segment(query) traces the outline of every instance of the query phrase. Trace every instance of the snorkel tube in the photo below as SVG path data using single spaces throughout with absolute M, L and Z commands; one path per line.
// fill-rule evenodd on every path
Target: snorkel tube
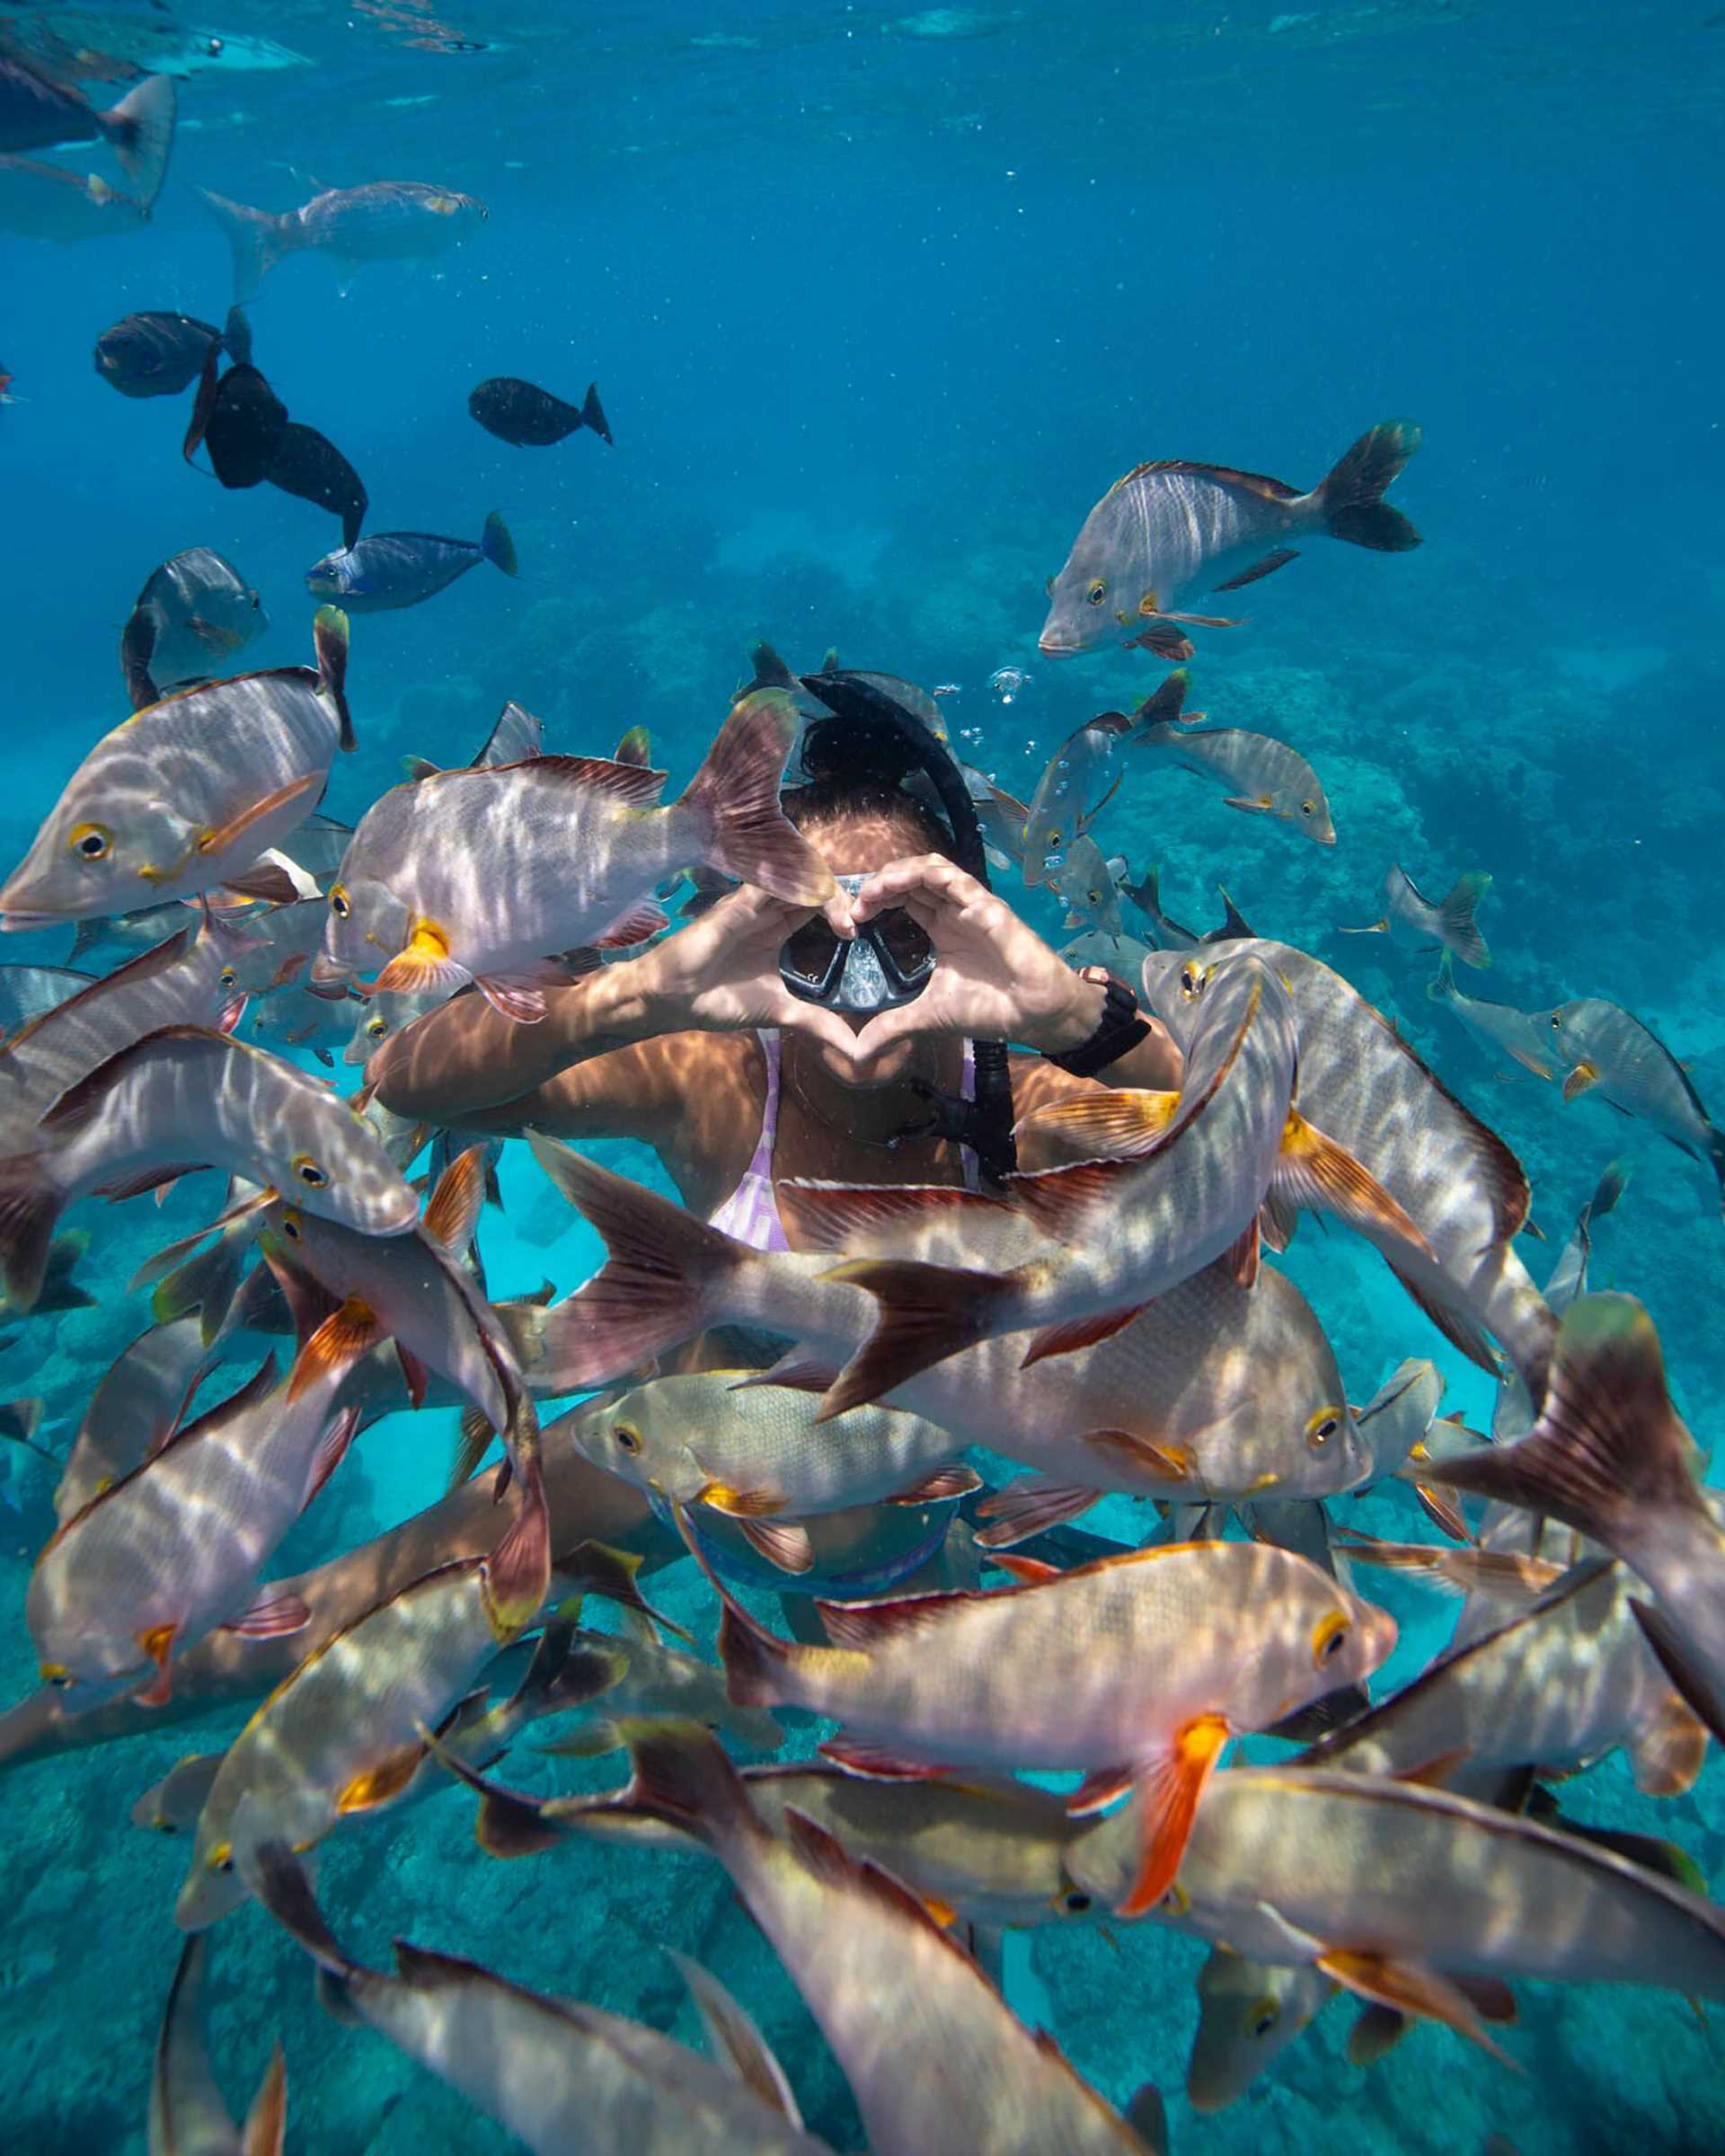
M 885 685 L 890 676 L 832 668 L 801 677 L 801 685 L 839 720 L 893 730 L 906 745 L 910 767 L 924 773 L 935 791 L 953 838 L 953 859 L 986 888 L 991 888 L 983 835 L 971 796 L 954 758 L 930 726 Z M 923 1135 L 930 1130 L 967 1145 L 975 1153 L 981 1180 L 998 1191 L 1016 1169 L 1014 1118 L 1006 1042 L 978 1039 L 971 1042 L 975 1099 L 957 1103 L 916 1081 L 935 1112 L 928 1123 L 907 1129 L 902 1135 Z

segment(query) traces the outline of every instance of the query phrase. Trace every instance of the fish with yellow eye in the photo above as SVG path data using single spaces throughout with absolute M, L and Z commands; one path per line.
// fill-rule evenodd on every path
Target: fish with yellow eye
M 1203 776 L 1219 780 L 1231 790 L 1224 804 L 1239 811 L 1285 821 L 1317 845 L 1334 846 L 1337 835 L 1327 798 L 1314 768 L 1292 747 L 1272 737 L 1239 729 L 1202 727 L 1203 713 L 1182 714 L 1179 709 L 1187 678 L 1182 669 L 1172 676 L 1134 715 L 1131 731 L 1124 737 L 1124 747 Z
M 490 215 L 484 203 L 473 196 L 424 182 L 389 181 L 321 191 L 298 208 L 278 216 L 224 198 L 200 187 L 195 190 L 229 242 L 234 261 L 235 305 L 252 298 L 266 271 L 287 255 L 309 251 L 327 256 L 338 270 L 344 292 L 358 268 L 372 262 L 426 260 L 441 256 L 477 232 Z
M 946 1768 L 1084 1772 L 1086 1780 L 1068 1801 L 1075 1814 L 1100 1808 L 1130 1789 L 1138 1793 L 1138 1842 L 1123 1913 L 1142 1913 L 1158 1902 L 1176 1872 L 1199 1793 L 1228 1742 L 1371 1673 L 1394 1645 L 1394 1621 L 1293 1552 L 1264 1544 L 1213 1542 L 1163 1546 L 1097 1560 L 1066 1572 L 1027 1558 L 995 1556 L 1019 1585 L 989 1592 L 963 1591 L 817 1606 L 832 1644 L 824 1648 L 782 1640 L 756 1621 L 714 1580 L 725 1607 L 719 1639 L 731 1701 L 743 1706 L 801 1706 L 844 1725 L 822 1752 L 859 1772 L 924 1777 Z
M 1314 1966 L 1284 1966 L 1257 1960 L 1216 1945 L 1199 1973 L 1197 1983 L 1199 2013 L 1188 2069 L 1187 2095 L 1194 2111 L 1206 2114 L 1220 2111 L 1240 2099 L 1252 2083 L 1308 2026 L 1339 1985 Z
M 544 989 L 570 981 L 569 963 L 553 957 L 584 946 L 631 946 L 667 925 L 651 893 L 674 870 L 695 861 L 811 908 L 832 896 L 833 876 L 822 858 L 781 813 L 778 791 L 787 750 L 799 724 L 795 704 L 784 692 L 753 691 L 734 706 L 689 786 L 673 804 L 659 803 L 665 773 L 606 759 L 544 755 L 507 765 L 438 773 L 388 791 L 362 817 L 329 895 L 330 917 L 313 978 L 322 986 L 356 979 L 367 990 L 447 992 L 473 982 L 503 1015 L 525 1023 L 544 1018 Z
M 325 787 L 336 749 L 355 747 L 344 689 L 348 623 L 337 608 L 323 608 L 314 622 L 317 667 L 284 667 L 236 676 L 176 693 L 134 713 L 96 744 L 73 773 L 20 866 L 0 889 L 0 927 L 16 930 L 91 916 L 121 915 L 143 904 L 197 897 L 244 874 L 312 813 Z
M 283 1537 L 341 1463 L 358 1424 L 359 1409 L 338 1404 L 346 1371 L 319 1371 L 296 1391 L 292 1377 L 278 1380 L 273 1354 L 233 1398 L 183 1427 L 139 1467 L 93 1498 L 59 1529 L 38 1559 L 26 1596 L 26 1619 L 47 1680 L 65 1689 L 70 1708 L 111 1698 L 116 1683 L 152 1675 L 137 1695 L 146 1705 L 164 1704 L 171 1694 L 173 1659 L 218 1627 L 249 1637 L 268 1638 L 300 1630 L 310 1619 L 302 1597 L 255 1584 Z
M 1029 887 L 1056 880 L 1072 845 L 1084 835 L 1103 806 L 1118 790 L 1126 773 L 1114 752 L 1129 722 L 1118 713 L 1105 712 L 1072 733 L 1059 747 L 1042 773 L 1025 814 L 1022 853 L 1024 879 Z
M 1725 1198 L 1725 1135 L 1712 1120 L 1685 1067 L 1645 1023 L 1621 1006 L 1604 998 L 1580 998 L 1530 1016 L 1529 1021 L 1556 1065 L 1566 1072 L 1561 1090 L 1565 1103 L 1589 1094 L 1648 1124 L 1679 1149 L 1705 1162 L 1718 1179 Z
M 181 1025 L 145 1035 L 65 1091 L 31 1133 L 27 1149 L 0 1158 L 0 1268 L 14 1303 L 29 1308 L 40 1287 L 55 1225 L 71 1201 L 96 1188 L 130 1193 L 155 1188 L 197 1166 L 213 1167 L 288 1194 L 303 1208 L 374 1237 L 403 1234 L 418 1217 L 413 1193 L 370 1130 L 337 1095 L 295 1066 L 208 1029 Z
M 437 989 L 414 993 L 372 994 L 364 1003 L 342 1052 L 341 1061 L 348 1065 L 363 1065 L 387 1039 L 447 999 L 445 991 Z
M 424 1732 L 445 1725 L 500 1648 L 518 1637 L 538 1613 L 549 1585 L 549 1520 L 537 1479 L 517 1478 L 512 1513 L 490 1554 L 445 1563 L 394 1592 L 308 1655 L 265 1700 L 226 1751 L 204 1803 L 175 1914 L 182 1931 L 201 1931 L 243 1904 L 248 1891 L 239 1860 L 246 1849 L 279 1838 L 303 1853 L 351 1814 L 380 1810 L 406 1793 L 428 1752 Z
M 1056 893 L 1067 908 L 1063 927 L 1067 931 L 1085 929 L 1117 940 L 1124 931 L 1119 894 L 1113 870 L 1094 839 L 1084 835 L 1067 848 L 1063 866 L 1048 878 Z
M 1138 645 L 1174 660 L 1192 655 L 1185 627 L 1238 625 L 1216 617 L 1175 611 L 1189 591 L 1234 591 L 1286 565 L 1298 550 L 1287 543 L 1305 535 L 1337 538 L 1376 551 L 1405 551 L 1420 543 L 1418 533 L 1382 496 L 1420 446 L 1420 429 L 1411 421 L 1382 422 L 1357 441 L 1317 487 L 1304 494 L 1280 482 L 1231 467 L 1179 460 L 1141 464 L 1117 482 L 1088 516 L 1060 572 L 1049 583 L 1050 609 L 1039 639 L 1039 649 L 1050 658 L 1072 655 L 1110 641 Z

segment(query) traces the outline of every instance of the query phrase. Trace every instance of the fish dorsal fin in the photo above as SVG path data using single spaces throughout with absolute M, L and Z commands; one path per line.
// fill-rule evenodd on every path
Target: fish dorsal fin
M 891 1874 L 869 1860 L 859 1860 L 847 1851 L 836 1837 L 796 1807 L 788 1805 L 783 1816 L 787 1841 L 804 1868 L 823 1886 L 863 1895 L 944 1943 L 964 1965 L 986 1982 L 970 1956 L 934 1918 L 924 1902 Z
M 509 764 L 487 767 L 492 772 L 527 770 L 547 783 L 555 783 L 611 796 L 629 807 L 656 806 L 668 774 L 663 771 L 608 759 L 554 754 L 544 755 Z
M 427 1205 L 421 1224 L 425 1233 L 452 1256 L 461 1256 L 472 1242 L 485 1195 L 486 1146 L 482 1143 L 469 1147 L 447 1165 Z
M 1128 478 L 1133 479 L 1153 473 L 1179 473 L 1208 478 L 1220 485 L 1235 487 L 1273 501 L 1287 501 L 1299 499 L 1299 490 L 1276 479 L 1234 467 L 1190 460 L 1158 460 L 1137 467 Z
M 902 1252 L 908 1233 L 935 1221 L 951 1222 L 955 1231 L 969 1224 L 995 1225 L 1011 1218 L 1016 1209 L 1010 1202 L 953 1186 L 851 1186 L 827 1182 L 785 1180 L 776 1186 L 782 1213 L 801 1248 L 850 1257 Z
M 91 979 L 87 985 L 29 1021 L 6 1041 L 0 1054 L 9 1054 L 37 1033 L 50 1020 L 58 1020 L 112 989 L 146 981 L 170 968 L 186 956 L 199 931 L 195 923 L 179 931 L 161 943 L 130 959 L 109 974 Z
M 156 1044 L 194 1039 L 210 1044 L 225 1052 L 247 1053 L 246 1046 L 214 1029 L 190 1025 L 174 1025 L 148 1032 L 92 1069 L 61 1093 L 40 1120 L 38 1127 L 66 1135 L 84 1127 L 99 1113 L 102 1104 L 134 1060 L 141 1059 Z
M 720 2063 L 767 2107 L 781 2115 L 792 2128 L 800 2129 L 803 2120 L 782 2066 L 756 2023 L 722 1983 L 701 1964 L 673 1948 L 667 1948 L 694 2001 L 710 2044 Z
M 846 1604 L 817 1599 L 815 1608 L 833 1647 L 867 1650 L 935 1621 L 959 1604 L 981 1599 L 974 1589 L 944 1589 L 866 1604 Z

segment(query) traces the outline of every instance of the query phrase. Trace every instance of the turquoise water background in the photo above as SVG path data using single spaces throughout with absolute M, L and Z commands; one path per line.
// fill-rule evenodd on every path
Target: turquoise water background
M 219 7 L 200 28 L 280 42 L 305 64 L 190 75 L 169 185 L 145 231 L 71 249 L 0 237 L 0 363 L 21 402 L 0 411 L 0 656 L 6 755 L 0 854 L 14 862 L 84 749 L 123 714 L 119 630 L 154 564 L 193 543 L 228 554 L 261 589 L 273 623 L 248 664 L 310 658 L 304 570 L 338 538 L 327 516 L 270 490 L 226 494 L 179 458 L 184 402 L 119 399 L 90 367 L 93 338 L 134 307 L 222 316 L 228 255 L 188 183 L 285 210 L 321 186 L 420 178 L 482 196 L 490 222 L 432 272 L 285 262 L 252 307 L 258 361 L 291 407 L 343 446 L 370 489 L 369 528 L 476 534 L 495 508 L 516 535 L 518 582 L 482 566 L 425 608 L 354 622 L 349 685 L 360 750 L 336 771 L 326 808 L 351 820 L 412 755 L 464 762 L 511 695 L 544 718 L 550 747 L 601 755 L 639 724 L 680 784 L 722 715 L 751 638 L 961 687 L 946 710 L 977 762 L 1018 794 L 1086 715 L 1145 695 L 1160 670 L 1140 652 L 1042 659 L 1043 585 L 1109 482 L 1146 458 L 1210 458 L 1309 486 L 1373 420 L 1409 414 L 1426 443 L 1393 493 L 1427 543 L 1402 558 L 1322 544 L 1243 598 L 1243 628 L 1199 632 L 1190 702 L 1296 745 L 1323 777 L 1340 838 L 1326 853 L 1179 773 L 1136 774 L 1098 830 L 1105 852 L 1161 864 L 1169 912 L 1206 925 L 1222 879 L 1251 923 L 1342 968 L 1523 1158 L 1548 1245 L 1522 1247 L 1541 1277 L 1609 1157 L 1633 1162 L 1629 1194 L 1597 1238 L 1594 1281 L 1642 1295 L 1664 1336 L 1676 1396 L 1704 1447 L 1723 1431 L 1725 1233 L 1712 1173 L 1602 1105 L 1511 1079 L 1423 992 L 1429 965 L 1336 931 L 1368 918 L 1392 860 L 1431 893 L 1484 868 L 1494 969 L 1464 985 L 1527 1010 L 1595 993 L 1634 1009 L 1725 1104 L 1725 1003 L 1720 998 L 1721 304 L 1714 252 L 1725 14 L 1687 6 L 1416 0 L 1317 7 L 759 5 L 285 4 Z M 1180 2150 L 1476 2150 L 1495 2131 L 1526 2155 L 1725 2147 L 1720 2040 L 1671 1994 L 1526 1987 L 1516 2077 L 1429 2028 L 1361 2075 L 1336 2008 L 1232 2111 L 1199 2120 L 1182 2103 L 1199 1948 L 1144 1926 L 1110 1946 L 1087 1929 L 1014 1942 L 1008 1993 L 1113 2099 L 1159 2080 Z M 91 2156 L 141 2151 L 148 2056 L 179 1945 L 170 1912 L 186 1848 L 133 1830 L 129 1805 L 183 1751 L 218 1745 L 232 1718 L 0 1772 L 0 2148 Z M 667 1941 L 718 1967 L 782 2046 L 814 2128 L 856 2147 L 850 2099 L 773 1956 L 703 1860 L 584 1849 L 503 1868 L 473 1847 L 469 1800 L 451 1793 L 326 1844 L 319 1886 L 347 1942 L 375 1961 L 396 1932 L 690 2034 Z M 388 2048 L 320 2014 L 300 1956 L 251 1907 L 216 1937 L 210 1990 L 217 2067 L 237 2106 L 283 2035 L 296 2151 L 501 2150 L 507 2137 Z M 209 1209 L 193 1192 L 81 1212 L 102 1307 L 35 1320 L 0 1351 L 0 1397 L 43 1394 L 50 1444 L 146 1313 L 121 1291 L 136 1263 Z M 1288 1254 L 1361 1401 L 1404 1356 L 1432 1354 L 1471 1421 L 1490 1416 L 1490 1392 L 1357 1245 L 1307 1232 Z M 441 1490 L 452 1416 L 381 1425 L 279 1557 L 287 1571 L 363 1539 Z M 579 1282 L 598 1250 L 514 1145 L 482 1244 L 494 1294 Z M 468 389 L 494 373 L 526 375 L 575 400 L 597 378 L 617 438 L 518 452 L 468 420 Z M 1715 1757 L 1694 1795 L 1652 1807 L 1614 1759 L 1588 1778 L 1584 1815 L 1676 1836 L 1719 1888 L 1725 1871 L 1725 1778 Z M 51 1478 L 21 1454 L 0 1485 L 0 1704 L 35 1683 L 22 1603 Z M 1447 1610 L 1391 1582 L 1408 1674 L 1446 1634 Z M 511 1780 L 575 1787 L 583 1771 L 519 1752 Z M 705 1628 L 712 1614 L 686 1566 L 661 1599 Z M 63 959 L 63 932 L 7 938 L 5 960 Z M 986 685 L 1006 664 L 1032 676 L 1009 706 Z M 616 1145 L 601 1157 L 657 1180 L 645 1153 Z

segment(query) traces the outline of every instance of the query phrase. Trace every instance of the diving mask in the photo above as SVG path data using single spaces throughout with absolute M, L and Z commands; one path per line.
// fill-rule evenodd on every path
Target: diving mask
M 780 976 L 790 993 L 803 1001 L 847 1012 L 871 1013 L 909 1003 L 921 994 L 935 967 L 934 949 L 926 932 L 905 908 L 894 907 L 857 926 L 854 941 L 841 940 L 823 916 L 816 915 L 783 943 L 779 953 Z M 869 878 L 861 873 L 836 877 L 837 886 L 854 898 Z

